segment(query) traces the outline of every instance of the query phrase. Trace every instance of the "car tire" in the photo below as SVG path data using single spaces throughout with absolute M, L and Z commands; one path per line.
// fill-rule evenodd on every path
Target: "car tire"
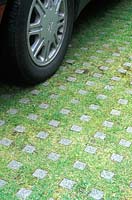
M 30 0 L 26 1 L 20 0 L 11 0 L 7 8 L 3 24 L 5 24 L 4 32 L 4 36 L 6 41 L 6 53 L 5 60 L 8 55 L 8 64 L 10 72 L 8 70 L 8 74 L 12 73 L 13 74 L 17 74 L 17 77 L 24 82 L 30 84 L 35 84 L 44 81 L 50 77 L 56 72 L 60 65 L 65 55 L 69 42 L 72 33 L 74 13 L 73 10 L 74 6 L 72 0 L 37 0 Z

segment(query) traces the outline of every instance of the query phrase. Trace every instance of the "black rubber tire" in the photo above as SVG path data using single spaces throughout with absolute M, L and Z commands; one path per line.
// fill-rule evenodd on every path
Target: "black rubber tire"
M 27 84 L 35 84 L 44 81 L 50 77 L 56 72 L 60 65 L 64 57 L 71 37 L 73 26 L 73 22 L 74 14 L 73 10 L 74 6 L 72 0 L 65 0 L 67 1 L 68 9 L 68 15 L 67 28 L 62 45 L 58 53 L 52 62 L 46 66 L 42 67 L 37 66 L 32 60 L 29 54 L 26 36 L 27 30 L 27 22 L 30 8 L 33 0 L 10 0 L 10 2 L 7 8 L 4 23 L 3 21 L 4 27 L 4 35 L 6 42 L 6 52 L 5 59 L 6 59 L 8 55 L 8 65 L 10 69 L 10 73 L 14 73 L 10 76 L 13 76 L 17 71 L 17 76 L 22 77 L 18 79 L 21 80 Z

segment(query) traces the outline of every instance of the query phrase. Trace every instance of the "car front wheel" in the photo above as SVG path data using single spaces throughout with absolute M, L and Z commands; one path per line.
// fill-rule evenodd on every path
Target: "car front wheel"
M 71 37 L 73 22 L 73 1 L 71 0 L 24 0 L 15 0 L 10 3 L 7 9 L 8 10 L 6 16 L 7 23 L 7 28 L 5 29 L 7 38 L 7 49 L 10 61 L 10 62 L 14 68 L 15 65 L 17 69 L 24 82 L 32 83 L 36 83 L 41 82 L 45 80 L 55 73 L 59 67 L 63 59 L 66 52 L 70 37 Z

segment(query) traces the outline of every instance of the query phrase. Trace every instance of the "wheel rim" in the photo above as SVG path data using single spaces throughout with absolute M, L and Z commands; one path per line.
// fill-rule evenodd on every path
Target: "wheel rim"
M 29 53 L 34 63 L 38 66 L 45 66 L 52 62 L 61 48 L 65 34 L 67 25 L 67 5 L 66 0 L 33 0 L 32 6 L 31 6 L 28 18 L 27 29 L 27 35 L 28 47 Z

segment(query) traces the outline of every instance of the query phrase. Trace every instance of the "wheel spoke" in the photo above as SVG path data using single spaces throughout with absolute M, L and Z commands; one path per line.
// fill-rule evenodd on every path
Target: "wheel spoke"
M 36 2 L 35 7 L 39 15 L 42 16 L 46 13 L 45 7 L 43 3 L 42 4 L 41 0 L 36 0 Z
M 63 0 L 57 0 L 56 3 L 56 11 L 59 12 L 62 1 Z
M 54 35 L 51 42 L 52 43 L 54 48 L 56 49 L 59 41 L 58 35 L 56 34 L 54 34 Z
M 54 5 L 54 1 L 52 0 L 47 0 L 47 6 L 48 8 L 52 8 Z
M 55 34 L 55 37 L 57 44 L 58 45 L 60 41 L 59 35 L 57 34 Z
M 32 46 L 32 51 L 35 58 L 37 55 L 43 47 L 44 45 L 44 40 L 42 39 L 40 39 L 36 42 L 37 43 Z
M 30 24 L 29 31 L 29 36 L 34 35 L 39 35 L 41 33 L 42 29 L 40 25 L 40 23 L 36 22 L 38 23 L 34 23 Z
M 45 46 L 44 50 L 42 54 L 44 59 L 45 60 L 49 58 L 50 51 L 52 43 L 51 41 L 48 41 L 46 45 Z

